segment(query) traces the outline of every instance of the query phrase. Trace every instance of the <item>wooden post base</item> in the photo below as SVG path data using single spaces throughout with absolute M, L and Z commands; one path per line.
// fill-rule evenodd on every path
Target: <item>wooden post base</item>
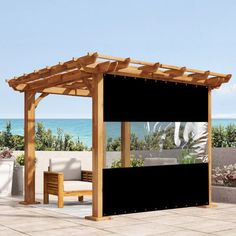
M 19 204 L 26 205 L 40 204 L 40 202 L 38 201 L 30 202 L 23 201 L 19 202 Z
M 110 216 L 102 217 L 86 216 L 85 215 L 85 219 L 94 221 L 98 221 L 111 220 L 112 218 Z
M 214 203 L 210 203 L 209 205 L 198 206 L 201 208 L 216 208 L 218 205 Z

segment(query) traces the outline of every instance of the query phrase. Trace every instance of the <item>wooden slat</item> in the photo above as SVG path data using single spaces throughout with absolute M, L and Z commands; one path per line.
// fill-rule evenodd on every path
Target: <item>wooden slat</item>
M 117 64 L 116 70 L 118 70 L 123 69 L 128 67 L 131 60 L 130 58 L 127 58 L 121 61 L 118 61 L 118 66 Z
M 112 62 L 111 62 L 108 70 L 107 71 L 107 72 L 111 72 L 116 70 L 118 65 L 118 62 L 116 61 Z
M 104 62 L 102 62 L 97 65 L 96 68 L 96 72 L 98 73 L 102 73 L 107 72 L 107 71 L 109 68 L 111 63 L 108 61 Z
M 97 53 L 92 53 L 94 54 L 84 56 L 76 59 L 73 58 L 73 59 L 64 63 L 60 63 L 51 67 L 47 67 L 37 71 L 35 71 L 26 75 L 21 76 L 17 78 L 18 77 L 15 77 L 12 79 L 7 82 L 12 86 L 15 86 L 20 84 L 36 80 L 42 78 L 44 78 L 55 75 L 59 73 L 64 72 L 68 70 L 79 68 L 82 66 L 85 66 L 91 64 L 95 62 L 97 58 Z
M 206 71 L 203 73 L 197 73 L 189 74 L 188 77 L 194 78 L 196 80 L 197 79 L 201 79 L 199 80 L 203 79 L 207 79 L 210 74 L 210 71 Z
M 81 173 L 81 180 L 84 181 L 88 182 L 92 182 L 92 178 L 93 174 L 92 176 L 92 171 L 90 171 L 82 170 Z
M 224 83 L 228 82 L 231 78 L 232 76 L 233 75 L 229 74 L 225 76 L 224 79 Z
M 152 65 L 146 65 L 138 67 L 138 70 L 140 70 L 145 73 L 152 73 L 157 71 L 160 65 L 160 63 L 155 63 Z
M 82 66 L 85 66 L 96 62 L 98 55 L 96 52 L 95 53 L 89 54 L 88 54 L 85 56 L 78 58 L 78 60 Z
M 58 190 L 54 191 L 56 190 L 53 190 L 49 189 L 48 192 L 48 194 L 54 195 L 58 195 Z
M 176 70 L 178 69 L 170 69 L 163 72 L 167 74 L 168 74 L 168 75 L 173 77 L 185 75 L 184 74 L 186 70 L 186 67 L 181 67 L 183 68 Z
M 225 79 L 221 77 L 210 77 L 212 78 L 208 78 L 205 83 L 206 85 L 212 87 L 210 88 L 215 88 L 219 87 L 223 82 L 224 84 L 224 81 Z
M 46 88 L 58 85 L 63 84 L 81 79 L 86 77 L 87 78 L 91 76 L 91 75 L 85 72 L 77 70 L 78 71 L 71 71 L 65 74 L 61 74 L 35 81 L 28 84 L 26 88 L 23 89 L 26 90 L 37 90 Z
M 120 57 L 116 57 L 108 55 L 102 54 L 98 54 L 98 58 L 112 60 L 120 62 L 118 61 L 124 61 L 125 58 Z M 132 59 L 132 61 L 129 57 L 130 63 L 142 65 L 148 65 L 152 66 L 153 64 L 154 63 L 138 60 Z
M 87 196 L 92 195 L 92 191 L 90 190 L 79 190 L 77 191 L 68 191 L 64 192 L 64 196 L 80 196 L 89 195 Z
M 116 57 L 108 55 L 100 54 L 98 54 L 98 58 L 110 60 L 117 61 L 121 61 L 125 59 L 121 57 Z M 153 64 L 154 63 L 138 60 L 132 59 L 131 58 L 130 63 L 135 64 L 144 65 L 148 65 L 152 66 Z M 184 67 L 165 64 L 160 64 L 160 67 L 166 69 L 182 70 L 180 69 Z M 201 74 L 205 72 L 206 71 L 196 69 L 188 68 L 186 68 L 186 71 L 189 72 L 197 73 L 201 73 Z M 229 76 L 229 74 L 225 74 L 213 72 L 210 72 L 210 75 L 214 76 L 225 77 Z
M 224 74 L 213 72 L 200 70 L 189 68 L 143 61 L 127 58 L 116 57 L 94 53 L 90 53 L 85 56 L 77 58 L 49 67 L 47 67 L 29 74 L 21 76 L 17 78 L 15 77 L 7 82 L 10 86 L 19 91 L 23 91 L 33 87 L 37 90 L 45 82 L 42 78 L 47 78 L 49 82 L 44 84 L 47 88 L 50 86 L 54 86 L 67 83 L 69 81 L 60 80 L 62 72 L 64 77 L 69 76 L 71 72 L 71 69 L 83 72 L 88 72 L 93 74 L 102 73 L 110 73 L 114 74 L 140 78 L 157 79 L 161 79 L 167 81 L 171 81 L 183 83 L 190 83 L 192 84 L 209 86 L 212 88 L 218 87 L 223 83 L 228 82 L 232 75 L 228 74 Z M 100 57 L 104 61 L 97 61 Z M 58 81 L 55 80 L 59 77 Z

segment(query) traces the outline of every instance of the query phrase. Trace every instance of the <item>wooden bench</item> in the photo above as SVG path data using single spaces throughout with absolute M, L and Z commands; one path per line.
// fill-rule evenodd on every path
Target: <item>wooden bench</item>
M 51 171 L 52 169 L 49 165 L 49 171 L 45 171 L 44 174 L 44 201 L 43 199 L 44 204 L 48 204 L 49 202 L 49 194 L 58 196 L 58 207 L 63 209 L 64 205 L 64 197 L 67 196 L 78 196 L 78 201 L 83 201 L 85 195 L 92 195 L 92 171 L 78 169 L 79 175 L 82 178 L 77 179 L 73 178 L 68 180 L 68 176 L 70 177 L 71 178 L 71 173 L 68 174 L 61 171 L 60 172 L 56 171 Z M 60 162 L 60 166 L 63 161 L 62 159 L 58 159 Z M 66 165 L 67 171 L 67 172 L 71 170 Z M 69 175 L 67 176 L 66 181 L 65 178 L 65 174 Z M 52 163 L 51 159 L 49 163 Z M 58 169 L 61 169 L 61 165 L 60 168 Z

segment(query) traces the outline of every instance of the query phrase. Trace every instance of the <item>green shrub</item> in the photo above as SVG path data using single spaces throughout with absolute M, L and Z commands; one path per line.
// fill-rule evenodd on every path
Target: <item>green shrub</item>
M 215 147 L 227 147 L 226 136 L 225 128 L 222 126 L 216 126 L 218 127 L 213 127 L 212 130 L 212 146 Z
M 225 127 L 225 131 L 227 147 L 236 147 L 236 125 L 231 124 Z
M 144 160 L 141 158 L 131 158 L 130 163 L 131 163 L 131 167 L 140 167 L 144 166 Z M 121 160 L 114 160 L 111 165 L 111 168 L 121 168 Z
M 194 164 L 195 162 L 195 158 L 194 156 L 190 154 L 189 149 L 182 149 L 181 153 L 177 158 L 179 164 Z
M 140 167 L 144 166 L 144 160 L 143 159 L 133 158 L 131 160 L 131 167 Z
M 24 166 L 24 162 L 25 158 L 24 154 L 20 154 L 22 155 L 18 155 L 16 158 L 16 162 L 21 166 Z
M 111 168 L 121 168 L 121 160 L 114 160 L 111 165 Z
M 53 135 L 51 129 L 46 129 L 43 124 L 39 122 L 36 125 L 36 133 L 35 138 L 36 146 L 36 150 L 49 151 L 76 151 L 91 150 L 78 139 L 76 141 L 70 134 L 64 133 L 62 129 L 58 128 L 57 135 Z M 145 136 L 143 140 L 140 140 L 136 135 L 132 133 L 130 138 L 131 144 L 131 150 L 151 150 L 170 149 L 176 148 L 174 141 L 174 127 L 170 127 L 165 131 L 163 130 L 154 132 L 150 134 Z M 231 124 L 227 126 L 218 126 L 212 128 L 212 147 L 236 147 L 236 125 Z M 0 148 L 7 147 L 11 149 L 18 150 L 24 150 L 24 136 L 20 135 L 13 135 L 11 131 L 11 122 L 7 122 L 4 130 L 0 132 Z M 121 137 L 113 139 L 114 138 L 108 138 L 107 143 L 107 151 L 121 151 Z M 180 130 L 180 135 L 182 138 L 183 132 L 183 127 Z M 163 134 L 165 137 L 163 140 Z
M 35 141 L 36 146 L 36 150 L 45 151 L 79 151 L 88 150 L 88 147 L 82 143 L 79 139 L 75 140 L 74 140 L 72 136 L 66 133 L 64 133 L 62 129 L 58 129 L 57 132 L 57 136 L 53 135 L 51 129 L 46 129 L 43 124 L 43 123 L 40 122 L 36 124 Z M 24 150 L 24 137 L 20 135 L 13 135 L 11 132 L 11 123 L 7 122 L 5 129 L 1 132 L 0 133 L 0 147 L 7 147 L 11 149 L 18 150 Z

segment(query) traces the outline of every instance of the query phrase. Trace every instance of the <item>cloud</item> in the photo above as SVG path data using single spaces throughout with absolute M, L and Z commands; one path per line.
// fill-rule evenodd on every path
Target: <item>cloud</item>
M 223 86 L 218 89 L 214 90 L 217 92 L 215 93 L 222 94 L 231 94 L 236 92 L 236 83 L 233 84 L 229 85 L 227 85 Z

